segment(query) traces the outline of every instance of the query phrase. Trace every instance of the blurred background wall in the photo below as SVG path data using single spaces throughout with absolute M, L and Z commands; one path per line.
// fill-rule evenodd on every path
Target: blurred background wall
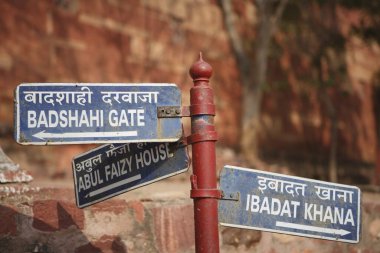
M 152 82 L 175 83 L 182 89 L 183 105 L 189 104 L 189 90 L 193 84 L 188 72 L 191 65 L 198 57 L 199 52 L 203 51 L 205 57 L 215 70 L 212 82 L 215 89 L 218 110 L 220 114 L 217 121 L 222 143 L 236 148 L 239 140 L 240 90 L 235 62 L 229 46 L 228 37 L 224 31 L 220 10 L 216 3 L 207 1 L 123 1 L 113 0 L 79 1 L 61 1 L 45 0 L 39 1 L 7 0 L 0 3 L 0 79 L 1 145 L 10 156 L 24 168 L 33 170 L 37 167 L 44 167 L 43 174 L 51 175 L 69 169 L 71 158 L 90 147 L 76 146 L 44 147 L 22 146 L 15 144 L 11 136 L 13 129 L 13 91 L 18 84 L 25 82 Z
M 247 132 L 242 132 L 243 100 L 247 100 L 242 87 L 242 75 L 239 61 L 226 28 L 226 12 L 222 11 L 221 2 L 216 0 L 164 0 L 160 1 L 150 0 L 42 0 L 38 1 L 2 0 L 0 6 L 0 143 L 5 152 L 15 161 L 38 177 L 70 176 L 71 158 L 91 146 L 55 146 L 51 147 L 19 146 L 13 139 L 13 91 L 18 84 L 25 82 L 161 82 L 176 83 L 182 90 L 183 105 L 189 105 L 189 90 L 192 83 L 187 71 L 202 50 L 204 59 L 213 66 L 214 72 L 211 83 L 214 87 L 217 110 L 216 123 L 219 136 L 218 146 L 231 149 L 237 153 L 241 152 L 241 139 L 248 138 Z M 282 14 L 268 45 L 267 69 L 265 83 L 261 86 L 263 95 L 259 117 L 260 127 L 257 137 L 259 157 L 269 162 L 289 164 L 299 174 L 318 178 L 325 177 L 326 165 L 331 157 L 331 149 L 341 171 L 359 172 L 360 183 L 369 183 L 373 177 L 379 140 L 380 104 L 380 48 L 376 39 L 366 37 L 357 27 L 372 27 L 378 16 L 362 6 L 345 4 L 338 1 L 329 2 L 323 1 L 286 1 Z M 241 40 L 247 59 L 254 59 L 258 52 L 257 40 L 261 36 L 258 29 L 262 23 L 263 13 L 258 1 L 232 1 L 232 14 L 235 20 L 234 27 Z M 270 1 L 274 12 L 282 1 Z M 255 73 L 256 64 L 251 64 L 249 70 Z M 189 121 L 183 120 L 187 130 Z

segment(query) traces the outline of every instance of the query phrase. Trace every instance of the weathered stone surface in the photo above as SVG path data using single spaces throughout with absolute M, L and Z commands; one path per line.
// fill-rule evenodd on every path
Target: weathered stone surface
M 127 200 L 136 193 L 130 192 L 126 194 L 124 199 L 120 197 L 102 202 L 84 209 L 75 208 L 75 199 L 66 197 L 73 190 L 64 188 L 50 188 L 46 189 L 42 186 L 41 190 L 27 193 L 22 196 L 18 193 L 11 193 L 6 197 L 0 198 L 0 251 L 16 253 L 31 252 L 36 249 L 59 253 L 74 252 L 78 253 L 95 252 L 123 253 L 158 252 L 168 253 L 175 252 L 194 252 L 194 242 L 193 207 L 191 199 L 168 198 L 156 198 L 148 200 Z M 377 207 L 379 200 L 379 194 L 373 194 L 363 193 L 363 222 L 361 240 L 359 244 L 347 244 L 330 241 L 276 234 L 258 231 L 220 227 L 221 253 L 237 252 L 241 253 L 256 252 L 306 252 L 311 253 L 324 252 L 333 253 L 370 252 L 377 253 L 380 246 L 380 241 L 376 236 L 379 227 L 380 211 Z M 176 196 L 167 192 L 166 196 Z
M 109 208 L 101 208 L 103 209 L 95 208 L 96 209 L 89 208 L 85 209 L 85 233 L 93 237 L 98 238 L 103 235 L 116 236 L 122 233 L 125 229 L 129 227 L 133 227 L 134 220 L 132 215 L 128 210 L 125 204 L 123 208 L 119 207 L 115 207 L 115 211 L 112 210 L 113 200 L 109 203 L 105 202 L 104 205 L 109 205 Z M 122 212 L 121 209 L 125 209 Z
M 19 165 L 14 163 L 3 151 L 1 147 L 0 148 L 0 183 L 22 183 L 29 182 L 33 179 L 31 175 L 25 171 L 21 169 Z
M 138 222 L 139 223 L 143 223 L 146 215 L 145 212 L 144 206 L 142 202 L 140 201 L 132 201 L 128 203 L 128 208 L 130 208 L 133 210 L 134 220 Z
M 122 241 L 120 237 L 116 236 L 111 236 L 105 235 L 103 236 L 97 240 L 89 243 L 76 249 L 74 253 L 126 253 L 128 252 L 124 242 Z
M 0 237 L 13 236 L 17 235 L 18 231 L 17 230 L 17 222 L 16 224 L 17 211 L 14 207 L 6 205 L 0 205 Z
M 67 229 L 72 226 L 73 226 L 79 229 L 84 229 L 84 214 L 83 210 L 77 208 L 74 203 L 69 203 L 61 201 L 51 200 L 41 200 L 33 202 L 33 212 L 34 216 L 33 223 L 33 227 L 41 231 L 49 232 Z
M 187 249 L 191 248 L 194 244 L 194 235 L 193 210 L 192 205 L 189 205 L 187 201 L 183 201 L 176 204 L 175 202 L 167 207 L 165 207 L 158 205 L 152 209 L 155 243 L 159 252 L 163 252 L 172 253 L 185 251 Z
M 369 229 L 370 235 L 374 238 L 372 239 L 379 240 L 380 240 L 380 219 L 376 219 L 370 223 Z
M 227 227 L 222 229 L 222 243 L 225 245 L 231 245 L 237 248 L 241 245 L 244 245 L 246 249 L 249 249 L 261 240 L 261 231 L 247 230 L 240 229 Z

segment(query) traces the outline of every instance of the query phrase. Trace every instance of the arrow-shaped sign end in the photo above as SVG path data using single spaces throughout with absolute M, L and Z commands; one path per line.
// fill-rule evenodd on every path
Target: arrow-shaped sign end
M 296 229 L 298 230 L 309 231 L 314 232 L 331 234 L 335 235 L 344 236 L 351 233 L 352 232 L 342 229 L 338 229 L 319 227 L 301 224 L 276 221 L 276 226 L 286 228 Z
M 33 135 L 34 137 L 42 140 L 45 140 L 44 136 L 45 138 L 46 134 L 45 136 L 45 130 L 42 131 L 37 133 Z
M 107 138 L 124 137 L 133 137 L 138 136 L 138 132 L 136 130 L 134 131 L 111 132 L 87 132 L 89 133 L 83 132 L 74 132 L 58 133 L 54 133 L 46 132 L 46 130 L 43 130 L 33 135 L 33 137 L 37 138 L 41 140 L 46 141 L 46 139 L 68 138 L 76 138 L 74 139 L 83 138 L 100 138 L 98 137 L 104 138 L 109 137 Z
M 341 236 L 344 236 L 351 233 L 352 232 L 342 229 L 340 229 L 337 234 Z

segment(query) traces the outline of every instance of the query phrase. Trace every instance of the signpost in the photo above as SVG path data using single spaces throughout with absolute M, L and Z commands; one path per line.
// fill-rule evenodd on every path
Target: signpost
M 179 143 L 132 143 L 128 144 L 112 144 L 104 145 L 74 158 L 72 163 L 74 175 L 75 190 L 77 206 L 81 208 L 104 200 L 125 192 L 157 181 L 186 171 L 189 165 L 189 161 L 185 147 L 181 147 Z
M 189 166 L 189 159 L 184 145 L 192 145 L 193 171 L 190 196 L 194 201 L 195 244 L 197 253 L 219 252 L 218 213 L 220 223 L 226 226 L 260 230 L 353 243 L 358 243 L 361 226 L 360 190 L 356 187 L 230 166 L 225 166 L 221 173 L 220 182 L 220 189 L 217 188 L 215 144 L 217 137 L 214 124 L 215 108 L 213 100 L 213 92 L 209 84 L 209 79 L 212 74 L 212 67 L 202 59 L 201 53 L 199 60 L 193 64 L 189 72 L 195 84 L 190 91 L 190 106 L 181 108 L 181 93 L 174 84 L 120 84 L 50 83 L 44 84 L 32 83 L 18 85 L 15 94 L 15 139 L 19 144 L 30 145 L 103 143 L 107 144 L 75 157 L 72 162 L 77 206 L 82 208 L 128 191 L 186 171 Z M 191 135 L 186 137 L 186 144 L 177 142 L 182 136 L 181 117 L 191 117 Z
M 70 144 L 91 143 L 174 142 L 182 136 L 181 120 L 179 117 L 163 118 L 157 118 L 157 107 L 168 107 L 172 109 L 174 113 L 180 114 L 181 94 L 177 86 L 173 84 L 120 84 L 50 83 L 44 84 L 32 83 L 18 85 L 15 94 L 15 124 L 16 128 L 15 138 L 18 143 L 28 145 Z
M 222 200 L 219 201 L 219 220 L 222 225 L 240 228 L 253 229 L 324 239 L 353 243 L 358 243 L 361 224 L 360 219 L 361 215 L 360 202 L 361 193 L 359 188 L 352 186 L 325 182 L 303 178 L 272 173 L 231 166 L 225 166 L 221 172 L 220 185 L 223 195 Z

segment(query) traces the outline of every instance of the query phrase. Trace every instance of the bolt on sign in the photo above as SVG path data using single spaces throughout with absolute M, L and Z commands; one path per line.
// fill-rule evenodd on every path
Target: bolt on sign
M 74 158 L 72 164 L 74 176 L 75 191 L 77 206 L 81 208 L 104 200 L 125 192 L 163 179 L 187 171 L 189 164 L 189 159 L 185 147 L 179 142 L 175 143 L 142 143 L 110 144 L 104 145 L 78 156 Z
M 169 106 L 176 108 L 181 106 L 181 92 L 175 84 L 140 84 L 100 83 L 89 84 L 83 83 L 26 83 L 18 86 L 15 92 L 15 124 L 16 128 L 15 138 L 18 143 L 27 145 L 68 144 L 95 143 L 119 143 L 142 142 L 175 142 L 181 137 L 182 133 L 181 121 L 179 117 L 157 118 L 157 108 L 161 106 Z
M 353 186 L 338 184 L 279 174 L 231 166 L 226 166 L 221 170 L 220 181 L 220 187 L 223 193 L 223 197 L 219 202 L 219 221 L 221 225 L 240 228 L 253 229 L 323 239 L 354 243 L 359 243 L 361 224 L 361 193 L 359 188 Z

